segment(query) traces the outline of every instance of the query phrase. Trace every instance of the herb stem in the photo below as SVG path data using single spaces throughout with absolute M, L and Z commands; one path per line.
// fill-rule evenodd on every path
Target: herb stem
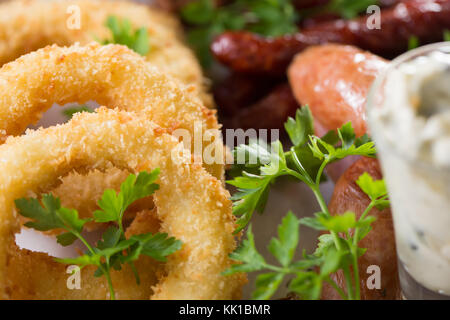
M 323 212 L 329 216 L 330 216 L 330 213 L 327 206 L 320 189 L 319 185 L 315 185 L 312 189 Z M 343 269 L 344 276 L 346 281 L 347 290 L 349 299 L 353 299 L 353 287 L 351 279 L 350 271 L 348 265 L 346 265 Z M 340 239 L 337 233 L 333 231 L 330 231 L 331 236 L 332 235 L 336 248 L 338 251 L 342 251 L 343 249 L 340 242 Z M 320 184 L 320 176 L 318 173 L 318 180 Z M 359 285 L 359 280 L 358 283 Z
M 115 293 L 112 284 L 112 282 L 109 271 L 109 263 L 107 263 L 107 268 L 105 269 L 100 262 L 98 266 L 100 268 L 107 279 L 110 294 L 110 298 L 111 300 L 115 300 Z M 83 236 L 76 231 L 75 231 L 71 229 L 70 230 L 66 230 L 74 234 L 86 247 L 92 255 L 95 255 L 95 252 L 90 244 L 85 240 Z
M 305 183 L 306 184 L 311 187 L 311 185 L 304 176 L 300 175 L 299 173 L 295 171 L 290 169 L 286 169 L 286 171 L 289 175 L 293 176 L 298 179 Z
M 330 213 L 321 192 L 319 187 L 317 186 L 313 186 L 315 187 L 312 187 L 313 192 L 317 200 L 322 211 L 330 217 Z M 342 247 L 340 243 L 339 237 L 336 232 L 332 231 L 330 231 L 330 232 L 333 237 L 335 245 L 338 250 L 342 250 Z
M 110 294 L 110 300 L 115 300 L 115 292 L 113 287 L 111 278 L 109 270 L 105 270 L 102 266 L 101 268 L 106 278 L 108 283 L 108 286 Z
M 282 268 L 270 265 L 265 265 L 265 267 L 269 270 L 276 272 L 282 273 L 284 274 L 295 273 L 295 270 L 292 270 L 288 268 Z
M 309 187 L 313 187 L 314 183 L 314 182 L 308 173 L 304 168 L 299 159 L 296 153 L 294 148 L 291 148 L 291 154 L 294 161 L 294 163 L 299 171 L 303 174 L 302 175 L 301 177 L 297 177 L 302 181 L 305 182 Z M 298 173 L 292 170 L 290 170 L 296 173 L 298 176 Z
M 353 297 L 357 300 L 360 300 L 360 281 L 358 263 L 358 247 L 356 246 L 352 246 L 352 258 L 353 270 L 355 285 L 355 297 Z
M 327 165 L 328 165 L 329 161 L 327 158 L 325 161 L 323 161 L 318 171 L 316 178 L 315 184 L 318 186 L 320 185 L 321 178 L 324 170 Z
M 348 298 L 346 294 L 336 283 L 330 276 L 329 276 L 325 278 L 326 282 L 327 282 L 336 290 L 343 300 L 348 300 Z
M 95 252 L 92 247 L 84 238 L 81 234 L 76 231 L 72 229 L 65 229 L 69 232 L 73 234 L 84 244 L 91 254 L 95 255 Z
M 349 264 L 345 264 L 344 268 L 343 266 L 343 271 L 346 282 L 347 292 L 349 301 L 350 300 L 354 300 L 353 289 L 352 278 L 350 273 L 350 269 L 348 265 Z
M 355 298 L 360 301 L 360 291 L 359 280 L 360 282 L 358 263 L 358 246 L 359 233 L 360 229 L 358 226 L 356 229 L 355 227 L 355 232 L 353 237 L 352 254 L 352 259 L 353 269 L 355 284 Z M 373 208 L 376 204 L 376 200 L 372 200 L 371 202 L 364 211 L 360 217 L 359 220 L 364 219 Z
M 360 220 L 364 219 L 367 215 L 373 208 L 375 205 L 375 201 L 372 200 L 368 207 L 365 210 L 362 214 L 359 219 Z M 359 230 L 360 228 L 356 227 L 355 230 L 353 242 L 353 246 L 357 246 L 358 242 L 359 234 Z

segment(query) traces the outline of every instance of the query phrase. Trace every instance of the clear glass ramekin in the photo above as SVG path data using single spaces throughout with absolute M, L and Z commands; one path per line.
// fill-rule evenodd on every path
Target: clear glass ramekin
M 394 92 L 388 90 L 397 90 L 385 85 L 390 74 L 404 64 L 412 61 L 421 56 L 428 56 L 432 53 L 438 51 L 450 54 L 450 41 L 426 46 L 410 51 L 391 62 L 389 66 L 375 81 L 368 98 L 367 110 L 370 132 L 376 144 L 384 176 L 389 192 L 392 208 L 399 265 L 399 273 L 403 296 L 407 299 L 450 299 L 450 170 L 437 167 L 431 163 L 413 156 L 400 147 L 398 142 L 389 133 L 389 129 L 380 117 L 376 116 L 381 108 L 386 108 L 386 92 L 390 97 Z M 397 108 L 394 104 L 388 104 L 388 108 Z

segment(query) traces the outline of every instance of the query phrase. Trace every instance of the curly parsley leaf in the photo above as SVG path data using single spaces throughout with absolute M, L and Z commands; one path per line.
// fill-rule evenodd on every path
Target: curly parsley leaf
M 357 247 L 356 243 L 366 236 L 371 225 L 375 221 L 373 217 L 357 220 L 354 213 L 348 212 L 342 215 L 328 216 L 324 213 L 316 215 L 316 223 L 322 227 L 318 228 L 332 233 L 320 235 L 318 245 L 314 253 L 309 255 L 304 253 L 302 259 L 295 261 L 293 259 L 299 243 L 299 229 L 300 221 L 290 212 L 283 218 L 278 230 L 278 238 L 272 238 L 269 243 L 268 249 L 277 260 L 281 266 L 272 265 L 266 262 L 255 246 L 253 233 L 250 226 L 247 232 L 247 237 L 238 249 L 229 256 L 238 263 L 233 265 L 223 273 L 229 275 L 240 272 L 270 271 L 258 276 L 255 283 L 256 287 L 252 295 L 253 299 L 268 299 L 272 297 L 285 277 L 290 276 L 289 289 L 304 299 L 319 299 L 324 282 L 329 282 L 338 287 L 329 276 L 334 273 L 350 266 L 354 260 L 364 254 L 365 249 Z M 348 233 L 353 229 L 357 235 L 357 240 L 351 237 L 347 238 L 336 238 L 337 232 Z M 348 298 L 343 291 L 339 293 L 344 298 Z
M 295 119 L 289 117 L 284 126 L 287 133 L 294 146 L 301 146 L 305 144 L 308 140 L 309 136 L 314 134 L 313 117 L 309 107 L 305 106 L 297 110 L 295 117 Z
M 242 264 L 234 264 L 222 274 L 229 275 L 241 272 L 250 272 L 262 270 L 266 265 L 265 260 L 261 254 L 259 254 L 255 246 L 254 237 L 252 230 L 252 226 L 250 225 L 246 233 L 246 239 L 244 239 L 240 247 L 230 254 L 230 258 L 236 261 L 242 262 Z
M 85 254 L 75 258 L 65 258 L 63 259 L 59 258 L 55 258 L 55 261 L 64 264 L 72 265 L 76 265 L 80 267 L 81 269 L 87 266 L 92 265 L 98 265 L 100 264 L 101 256 L 99 255 L 91 255 Z
M 40 231 L 46 231 L 56 229 L 62 229 L 67 231 L 57 236 L 57 241 L 64 246 L 71 245 L 77 238 L 86 246 L 87 250 L 85 254 L 75 258 L 54 259 L 58 262 L 66 264 L 75 264 L 82 268 L 89 265 L 98 266 L 94 274 L 98 277 L 103 276 L 107 278 L 112 300 L 115 296 L 110 276 L 111 268 L 121 270 L 123 264 L 128 264 L 134 272 L 138 285 L 140 281 L 133 263 L 143 254 L 161 262 L 166 261 L 168 256 L 179 250 L 183 243 L 165 233 L 151 233 L 134 235 L 126 240 L 122 223 L 123 213 L 133 202 L 153 194 L 160 187 L 155 183 L 159 174 L 159 168 L 149 172 L 140 172 L 137 177 L 131 173 L 122 184 L 118 194 L 113 190 L 106 190 L 98 204 L 101 210 L 97 210 L 94 214 L 96 222 L 115 223 L 107 228 L 95 246 L 90 245 L 82 235 L 83 228 L 86 222 L 93 219 L 80 219 L 76 210 L 62 207 L 59 199 L 50 194 L 44 194 L 41 200 L 42 204 L 36 199 L 32 198 L 28 199 L 24 198 L 14 201 L 20 214 L 30 219 L 25 225 Z
M 338 135 L 341 143 L 338 147 L 328 143 L 322 139 L 316 136 L 310 136 L 310 142 L 309 147 L 315 157 L 321 160 L 324 160 L 328 163 L 345 158 L 346 157 L 354 155 L 375 157 L 376 151 L 374 143 L 370 141 L 363 143 L 364 136 L 362 139 L 356 140 L 354 132 L 350 122 L 338 129 Z
M 114 226 L 111 226 L 106 229 L 102 235 L 101 241 L 100 239 L 97 244 L 97 248 L 102 250 L 107 248 L 111 248 L 117 245 L 117 244 L 120 240 L 122 235 L 121 231 L 118 227 Z
M 236 187 L 238 191 L 232 196 L 233 204 L 233 213 L 238 217 L 236 233 L 242 230 L 247 225 L 255 211 L 262 213 L 263 212 L 267 202 L 269 193 L 269 186 L 277 177 L 289 174 L 289 171 L 287 167 L 285 155 L 280 142 L 276 140 L 271 146 L 272 151 L 270 155 L 270 161 L 259 168 L 260 172 L 260 175 L 256 175 L 245 172 L 244 171 L 242 176 L 229 181 L 227 183 Z
M 271 298 L 275 293 L 279 287 L 284 277 L 282 273 L 271 272 L 269 273 L 265 273 L 257 276 L 255 284 L 256 289 L 252 292 L 252 299 L 257 300 L 267 300 Z
M 285 276 L 292 275 L 289 288 L 304 299 L 319 299 L 324 282 L 329 283 L 343 299 L 360 299 L 358 259 L 366 250 L 357 245 L 370 231 L 375 218 L 367 215 L 373 207 L 389 205 L 383 181 L 374 181 L 369 175 L 363 175 L 357 180 L 361 187 L 369 196 L 371 200 L 370 204 L 357 220 L 355 212 L 348 212 L 332 215 L 329 210 L 321 193 L 320 186 L 326 165 L 349 156 L 357 155 L 374 157 L 376 153 L 374 144 L 367 135 L 357 138 L 350 123 L 345 124 L 335 132 L 330 132 L 321 138 L 313 135 L 312 116 L 307 106 L 303 110 L 297 113 L 295 119 L 289 119 L 285 127 L 294 146 L 286 153 L 279 141 L 272 144 L 270 155 L 267 148 L 256 142 L 247 147 L 241 146 L 236 149 L 236 153 L 242 152 L 246 162 L 252 154 L 258 161 L 252 164 L 245 162 L 240 166 L 244 169 L 241 176 L 237 176 L 228 183 L 237 187 L 239 191 L 233 196 L 234 214 L 239 217 L 237 231 L 242 230 L 249 222 L 254 211 L 262 212 L 266 203 L 270 187 L 280 176 L 287 175 L 307 184 L 313 192 L 317 199 L 322 211 L 310 217 L 299 220 L 290 212 L 286 215 L 278 229 L 278 238 L 271 239 L 268 248 L 282 267 L 268 264 L 257 250 L 254 243 L 254 237 L 250 227 L 247 233 L 247 238 L 231 257 L 238 262 L 224 273 L 228 275 L 238 272 L 269 271 L 258 276 L 253 297 L 259 299 L 268 299 L 274 294 Z M 292 261 L 299 242 L 299 224 L 330 233 L 319 237 L 319 245 L 313 254 L 303 254 L 303 258 L 297 261 Z M 330 276 L 340 270 L 344 273 L 346 290 L 342 290 Z M 252 173 L 244 171 L 252 169 Z
M 322 279 L 315 272 L 309 271 L 311 272 L 298 272 L 296 277 L 289 283 L 289 290 L 298 294 L 304 299 L 309 300 L 315 300 L 319 299 L 322 286 Z
M 376 207 L 381 210 L 385 208 L 389 207 L 389 200 L 387 200 L 388 192 L 385 183 L 384 179 L 375 180 L 366 172 L 358 178 L 356 182 L 363 192 L 374 202 Z
M 286 128 L 294 146 L 286 153 L 280 141 L 272 142 L 270 149 L 264 143 L 253 141 L 248 145 L 241 145 L 234 150 L 235 160 L 239 162 L 239 170 L 235 171 L 235 177 L 226 183 L 237 187 L 238 191 L 233 196 L 233 213 L 238 217 L 236 233 L 240 231 L 249 223 L 254 211 L 261 213 L 264 209 L 268 198 L 270 187 L 279 177 L 288 175 L 297 179 L 316 189 L 319 187 L 320 182 L 324 180 L 323 170 L 328 164 L 352 155 L 375 156 L 376 150 L 373 142 L 366 136 L 357 139 L 350 122 L 345 124 L 334 133 L 330 132 L 322 138 L 312 135 L 313 127 L 313 118 L 308 106 L 304 106 L 301 110 L 297 111 L 295 119 L 289 118 L 286 123 Z
M 109 16 L 106 21 L 105 26 L 111 31 L 112 35 L 112 39 L 106 39 L 100 42 L 103 44 L 119 44 L 124 45 L 134 51 L 143 56 L 147 55 L 150 49 L 149 36 L 146 28 L 142 27 L 134 31 L 132 29 L 131 22 L 127 19 L 120 19 L 115 16 Z
M 274 238 L 270 241 L 268 249 L 275 258 L 279 261 L 281 265 L 286 267 L 290 264 L 292 260 L 299 241 L 299 221 L 295 215 L 291 212 L 289 212 L 283 219 L 281 224 L 278 228 L 278 239 Z
M 286 276 L 291 276 L 289 289 L 306 299 L 315 299 L 319 298 L 323 282 L 328 278 L 330 274 L 336 272 L 341 266 L 349 252 L 336 249 L 332 238 L 329 238 L 330 235 L 323 235 L 318 248 L 314 254 L 310 255 L 304 255 L 301 260 L 295 261 L 293 259 L 299 243 L 299 226 L 300 222 L 291 211 L 283 218 L 278 230 L 278 238 L 272 238 L 269 243 L 268 249 L 280 264 L 280 266 L 268 264 L 257 250 L 255 246 L 253 233 L 250 226 L 247 232 L 247 237 L 239 248 L 229 256 L 238 263 L 233 265 L 223 273 L 229 275 L 241 272 L 270 271 L 259 275 L 256 280 L 255 285 L 255 289 L 252 295 L 252 299 L 268 299 L 273 296 Z M 315 272 L 310 269 L 316 266 L 320 268 L 320 273 Z
M 147 234 L 137 235 L 130 237 L 130 241 L 135 241 L 135 245 L 132 249 L 130 253 L 127 257 L 126 261 L 133 261 L 137 259 L 140 255 L 145 255 L 150 257 L 158 261 L 162 262 L 166 262 L 168 256 L 181 249 L 182 243 L 181 241 L 176 239 L 173 237 L 169 237 L 167 233 L 159 233 L 153 234 L 149 233 Z
M 356 182 L 361 189 L 368 195 L 371 200 L 375 200 L 379 198 L 387 195 L 387 190 L 385 184 L 383 180 L 376 180 L 376 181 L 366 172 L 360 176 Z
M 42 197 L 42 206 L 37 199 L 31 198 L 29 199 L 23 198 L 15 200 L 16 206 L 22 216 L 32 219 L 32 221 L 25 222 L 25 226 L 40 231 L 47 231 L 55 229 L 62 229 L 68 232 L 56 236 L 59 243 L 64 246 L 72 244 L 81 232 L 85 223 L 91 220 L 89 219 L 80 219 L 76 210 L 66 208 L 62 207 L 59 199 L 50 194 L 44 194 Z
M 137 177 L 131 173 L 120 187 L 120 191 L 117 195 L 115 190 L 107 189 L 98 203 L 101 210 L 96 210 L 94 213 L 95 222 L 101 222 L 120 221 L 122 218 L 124 213 L 130 204 L 139 199 L 149 196 L 159 189 L 159 184 L 154 183 L 158 177 L 159 173 L 159 169 L 155 169 L 151 173 L 141 172 Z
M 64 224 L 57 214 L 57 210 L 61 207 L 60 200 L 54 197 L 50 194 L 44 194 L 42 197 L 42 207 L 37 199 L 31 198 L 29 199 L 23 198 L 15 200 L 15 204 L 21 215 L 34 220 L 26 223 L 25 226 L 41 231 L 46 231 L 54 229 L 63 228 Z

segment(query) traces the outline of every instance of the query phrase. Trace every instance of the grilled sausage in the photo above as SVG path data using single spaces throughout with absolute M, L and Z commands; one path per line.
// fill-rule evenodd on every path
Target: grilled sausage
M 416 36 L 422 44 L 433 42 L 441 40 L 444 30 L 450 29 L 450 0 L 412 0 L 401 2 L 390 8 L 383 9 L 381 13 L 381 29 L 371 29 L 368 25 L 368 17 L 361 17 L 349 20 L 338 20 L 317 24 L 298 33 L 277 38 L 267 38 L 248 32 L 242 31 L 225 33 L 216 38 L 211 47 L 213 53 L 218 60 L 234 70 L 241 72 L 263 74 L 283 74 L 294 56 L 308 47 L 314 45 L 333 42 L 353 45 L 380 55 L 384 57 L 391 58 L 405 51 L 408 47 L 408 43 L 411 36 Z
M 400 288 L 397 270 L 397 258 L 396 254 L 394 232 L 390 207 L 381 211 L 375 208 L 368 214 L 376 217 L 377 220 L 372 224 L 373 229 L 368 234 L 359 244 L 360 247 L 367 248 L 366 253 L 360 257 L 358 262 L 359 267 L 361 294 L 361 298 L 366 300 L 385 299 L 400 299 Z M 355 182 L 364 172 L 368 172 L 375 180 L 381 179 L 382 175 L 378 161 L 375 159 L 363 157 L 352 165 L 341 177 L 336 184 L 332 198 L 329 205 L 329 209 L 332 214 L 340 214 L 349 211 L 355 212 L 358 219 L 371 201 L 363 192 Z M 378 266 L 381 272 L 381 284 L 380 289 L 370 289 L 367 285 L 367 280 L 371 273 L 368 274 L 368 267 L 373 265 Z M 322 293 L 322 299 L 339 299 L 338 295 L 331 286 L 326 285 Z M 345 280 L 341 271 L 331 276 L 341 288 L 345 288 Z

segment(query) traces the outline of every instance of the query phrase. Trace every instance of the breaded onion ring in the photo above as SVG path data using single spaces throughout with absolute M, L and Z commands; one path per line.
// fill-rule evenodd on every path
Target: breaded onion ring
M 67 48 L 63 48 L 53 45 L 25 55 L 14 61 L 3 66 L 0 70 L 0 143 L 9 135 L 19 135 L 31 124 L 39 120 L 44 112 L 55 103 L 62 105 L 76 101 L 82 103 L 93 99 L 100 104 L 132 111 L 144 112 L 151 121 L 164 128 L 173 129 L 185 129 L 190 133 L 192 148 L 194 143 L 196 124 L 202 126 L 200 135 L 207 130 L 214 134 L 215 142 L 200 141 L 204 150 L 212 144 L 222 145 L 215 111 L 205 108 L 198 99 L 178 87 L 176 83 L 145 62 L 143 58 L 125 46 L 113 45 L 102 46 L 97 43 L 92 43 L 84 47 L 76 45 Z M 205 164 L 205 168 L 215 177 L 222 178 L 224 170 L 223 163 Z
M 79 212 L 79 216 L 84 218 L 88 217 L 92 217 L 92 213 L 99 208 L 97 204 L 106 189 L 111 189 L 119 191 L 121 185 L 126 179 L 130 173 L 115 167 L 111 166 L 103 170 L 91 170 L 87 172 L 82 172 L 74 171 L 59 179 L 59 185 L 49 190 L 42 190 L 46 193 L 51 193 L 56 197 L 60 198 L 62 206 L 75 209 Z M 129 207 L 124 215 L 124 220 L 129 221 L 134 218 L 136 214 L 145 209 L 153 208 L 153 200 L 151 196 L 146 198 L 138 200 Z M 89 231 L 93 231 L 99 227 L 99 224 L 92 221 L 85 223 L 84 228 Z M 50 230 L 47 234 L 58 234 L 61 230 Z
M 168 74 L 178 80 L 185 86 L 192 86 L 195 92 L 209 108 L 213 106 L 212 98 L 204 91 L 204 80 L 201 69 L 192 51 L 183 44 L 181 28 L 176 18 L 170 15 L 148 7 L 128 1 L 82 0 L 59 1 L 55 0 L 23 0 L 19 1 L 10 1 L 0 5 L 0 65 L 13 60 L 24 54 L 52 44 L 63 46 L 71 45 L 77 42 L 86 44 L 97 39 L 107 39 L 111 37 L 110 31 L 104 26 L 109 15 L 130 19 L 133 28 L 145 27 L 149 35 L 151 49 L 146 56 L 146 60 L 156 66 L 163 72 Z M 79 20 L 80 24 L 76 25 Z
M 37 192 L 43 187 L 52 185 L 58 178 L 74 168 L 103 169 L 110 163 L 135 173 L 160 168 L 161 172 L 158 181 L 160 188 L 154 195 L 157 216 L 161 223 L 161 230 L 183 241 L 182 249 L 169 257 L 164 269 L 166 273 L 152 289 L 152 299 L 231 299 L 239 296 L 243 276 L 227 277 L 220 274 L 231 264 L 228 254 L 234 250 L 236 244 L 233 234 L 235 225 L 228 193 L 219 181 L 206 172 L 200 165 L 182 162 L 182 148 L 176 139 L 144 117 L 122 111 L 102 108 L 95 114 L 82 113 L 66 124 L 30 132 L 20 137 L 11 137 L 0 148 L 0 298 L 10 298 L 13 294 L 15 284 L 10 282 L 12 269 L 7 266 L 18 254 L 16 248 L 10 245 L 14 240 L 14 234 L 21 230 L 15 207 L 14 200 L 23 197 L 30 191 Z M 37 272 L 28 272 L 29 290 L 34 293 L 34 298 L 55 298 L 50 291 L 58 289 L 58 298 L 82 297 L 88 299 L 107 299 L 106 288 L 97 287 L 91 292 L 91 280 L 85 278 L 80 290 L 70 290 L 66 288 L 66 278 L 58 274 L 47 273 L 44 277 L 40 268 L 47 266 L 48 271 L 65 271 L 54 262 L 50 262 L 42 253 L 40 259 L 30 260 Z M 128 273 L 123 271 L 114 274 L 113 283 L 117 289 L 119 298 L 127 298 L 121 291 L 121 287 L 129 285 L 129 281 L 122 281 Z

